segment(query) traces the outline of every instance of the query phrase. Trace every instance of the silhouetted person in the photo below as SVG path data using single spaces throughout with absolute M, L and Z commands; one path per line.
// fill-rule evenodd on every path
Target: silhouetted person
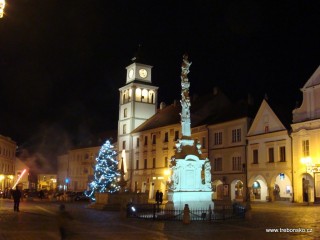
M 160 193 L 158 189 L 156 192 L 156 197 L 155 198 L 157 205 L 159 205 L 160 199 Z
M 161 205 L 163 201 L 163 193 L 161 191 L 159 194 L 159 201 Z
M 70 234 L 70 232 L 68 228 L 69 222 L 70 221 L 73 219 L 71 215 L 66 211 L 64 203 L 63 205 L 62 203 L 59 207 L 58 220 L 59 228 L 61 239 L 62 240 L 67 239 L 67 238 Z
M 20 200 L 22 196 L 22 194 L 17 185 L 16 190 L 13 190 L 12 192 L 12 196 L 14 200 L 14 211 L 18 211 L 19 213 L 19 208 Z
M 43 190 L 40 190 L 39 195 L 40 199 L 42 200 L 44 198 L 44 194 Z

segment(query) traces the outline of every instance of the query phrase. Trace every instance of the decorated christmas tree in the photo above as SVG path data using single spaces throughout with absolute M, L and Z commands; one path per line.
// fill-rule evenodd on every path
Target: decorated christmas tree
M 105 144 L 101 148 L 98 156 L 96 159 L 96 164 L 94 167 L 94 179 L 89 185 L 89 190 L 86 191 L 86 195 L 91 198 L 91 200 L 95 201 L 95 192 L 104 193 L 112 193 L 120 191 L 119 181 L 121 176 L 120 172 L 118 168 L 117 154 L 109 140 L 107 140 Z

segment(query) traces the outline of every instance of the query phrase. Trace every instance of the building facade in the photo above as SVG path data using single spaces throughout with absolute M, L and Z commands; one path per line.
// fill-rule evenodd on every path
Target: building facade
M 297 202 L 307 202 L 320 201 L 320 125 L 320 65 L 301 89 L 303 96 L 303 100 L 301 106 L 293 110 L 293 120 L 291 125 L 292 129 L 292 141 L 293 159 L 294 189 L 294 200 Z
M 16 146 L 17 148 L 16 142 L 14 142 L 11 138 L 0 135 L 0 189 L 4 191 L 12 188 L 14 184 L 15 168 L 15 162 Z
M 88 185 L 93 179 L 95 160 L 98 155 L 101 146 L 91 147 L 79 148 L 70 150 L 67 154 L 59 156 L 58 159 L 58 166 L 57 185 L 59 190 L 72 191 L 82 191 L 87 190 Z
M 246 117 L 241 118 L 208 125 L 209 132 L 209 158 L 211 162 L 212 172 L 213 200 L 232 200 L 241 201 L 245 200 L 246 194 L 246 182 L 247 184 L 246 175 L 246 134 L 250 123 L 250 119 Z
M 249 191 L 251 200 L 258 201 L 263 201 L 267 200 L 271 201 L 276 200 L 292 200 L 293 194 L 292 181 L 293 183 L 292 167 L 291 140 L 288 129 L 286 127 L 280 120 L 266 100 L 264 99 L 261 104 L 247 135 L 247 176 L 248 182 L 247 187 Z
M 125 167 L 124 172 L 125 174 L 124 179 L 129 181 L 129 189 L 137 189 L 138 187 L 132 184 L 135 184 L 132 177 L 133 170 L 135 167 L 135 161 L 133 160 L 134 152 L 134 144 L 131 132 L 156 113 L 157 109 L 157 93 L 158 87 L 152 85 L 152 66 L 140 63 L 139 64 L 140 58 L 134 58 L 133 63 L 126 67 L 127 72 L 126 77 L 126 85 L 119 89 L 120 96 L 119 103 L 118 137 L 118 145 L 117 147 L 120 164 Z

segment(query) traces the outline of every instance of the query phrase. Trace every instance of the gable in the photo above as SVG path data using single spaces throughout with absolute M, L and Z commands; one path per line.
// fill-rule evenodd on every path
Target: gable
M 269 132 L 275 132 L 283 130 L 286 130 L 285 126 L 282 123 L 278 117 L 271 108 L 270 106 L 265 99 L 262 102 L 258 111 L 248 132 L 248 136 L 250 136 L 262 134 Z
M 313 87 L 317 85 L 320 85 L 320 65 L 313 74 L 306 83 L 303 88 L 303 89 Z

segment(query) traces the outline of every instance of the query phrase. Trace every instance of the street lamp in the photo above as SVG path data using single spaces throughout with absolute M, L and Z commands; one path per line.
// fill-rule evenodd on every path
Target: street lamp
M 0 0 L 0 18 L 3 18 L 3 16 L 5 5 L 5 0 Z
M 312 161 L 311 157 L 307 156 L 309 157 L 305 157 L 301 158 L 301 163 L 303 163 L 306 167 L 306 174 L 308 170 L 309 169 L 307 169 L 309 165 L 310 165 Z

